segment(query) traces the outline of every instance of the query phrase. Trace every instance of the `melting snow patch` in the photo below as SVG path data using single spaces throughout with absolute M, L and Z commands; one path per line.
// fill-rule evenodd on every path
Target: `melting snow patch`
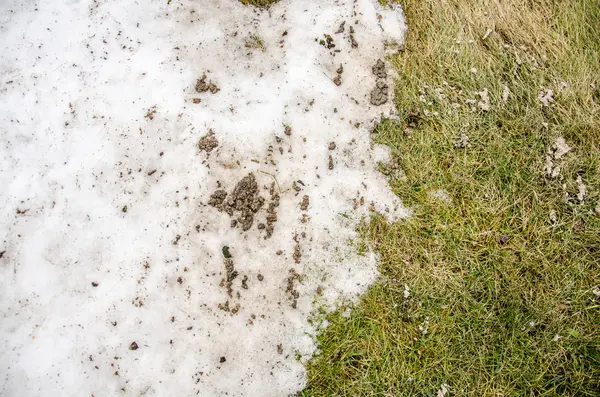
M 544 106 L 550 106 L 554 101 L 554 94 L 552 90 L 550 89 L 544 89 L 538 93 L 538 99 L 542 104 Z
M 331 308 L 341 300 L 354 300 L 377 277 L 375 253 L 360 255 L 348 244 L 360 219 L 377 210 L 392 220 L 408 215 L 375 166 L 387 151 L 373 148 L 368 135 L 375 119 L 392 113 L 391 71 L 384 62 L 384 42 L 402 44 L 405 28 L 401 8 L 382 8 L 376 0 L 304 1 L 285 0 L 262 12 L 231 0 L 143 2 L 82 0 L 73 2 L 7 0 L 0 5 L 0 115 L 2 203 L 0 261 L 0 364 L 4 368 L 1 395 L 124 395 L 281 396 L 301 390 L 306 380 L 302 360 L 314 353 L 316 327 L 308 321 L 316 303 Z
M 546 155 L 544 171 L 546 176 L 551 178 L 555 178 L 559 176 L 561 171 L 560 164 L 560 160 L 572 149 L 568 145 L 563 137 L 558 137 L 554 144 L 548 149 Z

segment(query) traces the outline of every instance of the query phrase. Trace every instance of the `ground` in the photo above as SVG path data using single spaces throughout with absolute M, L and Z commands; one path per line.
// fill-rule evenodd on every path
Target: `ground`
M 349 315 L 339 313 L 329 317 L 330 325 L 319 337 L 320 353 L 309 365 L 309 383 L 304 396 L 597 396 L 600 392 L 600 254 L 600 30 L 600 10 L 594 1 L 506 1 L 502 2 L 405 0 L 403 4 L 409 28 L 404 53 L 393 59 L 400 73 L 396 89 L 396 105 L 402 117 L 382 123 L 372 137 L 392 147 L 397 163 L 387 171 L 396 194 L 416 211 L 411 218 L 392 225 L 376 216 L 361 229 L 365 241 L 375 246 L 381 255 L 381 277 Z

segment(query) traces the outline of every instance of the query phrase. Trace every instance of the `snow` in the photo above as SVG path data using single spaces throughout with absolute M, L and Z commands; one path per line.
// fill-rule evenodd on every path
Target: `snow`
M 392 221 L 409 215 L 376 168 L 388 152 L 371 144 L 369 136 L 374 121 L 393 112 L 392 100 L 377 108 L 368 102 L 376 81 L 370 67 L 384 55 L 384 41 L 402 44 L 406 28 L 400 7 L 383 9 L 375 0 L 283 1 L 264 12 L 231 0 L 141 2 L 84 0 L 30 2 L 9 0 L 0 3 L 0 180 L 2 187 L 0 282 L 0 395 L 5 396 L 102 396 L 179 395 L 282 396 L 302 389 L 307 378 L 303 364 L 315 352 L 316 310 L 354 301 L 377 277 L 377 257 L 373 252 L 359 253 L 353 246 L 356 224 L 375 209 Z M 232 227 L 230 215 L 207 204 L 212 193 L 220 188 L 230 192 L 249 172 L 254 175 L 265 203 L 248 231 Z M 258 224 L 264 223 L 274 190 L 281 196 L 273 236 L 267 239 Z M 228 246 L 236 272 L 230 297 L 222 281 L 226 276 L 224 246 Z M 212 129 L 220 145 L 209 153 L 198 149 L 198 140 Z M 204 74 L 220 91 L 196 93 L 195 84 Z M 245 45 L 252 36 L 261 38 L 265 50 Z M 328 49 L 318 42 L 330 33 L 337 47 Z M 299 208 L 305 195 L 311 199 L 306 211 Z M 341 86 L 332 83 L 341 64 Z M 350 26 L 359 47 L 351 48 Z M 345 33 L 334 34 L 344 20 Z M 236 311 L 220 310 L 226 302 Z

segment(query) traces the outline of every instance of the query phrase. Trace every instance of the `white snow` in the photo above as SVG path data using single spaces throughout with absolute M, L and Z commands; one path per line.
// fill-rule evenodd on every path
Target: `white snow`
M 303 389 L 306 374 L 302 363 L 316 351 L 314 336 L 318 326 L 308 321 L 316 307 L 355 299 L 377 277 L 377 256 L 371 252 L 360 255 L 351 245 L 357 223 L 375 209 L 392 220 L 409 215 L 376 170 L 386 151 L 372 146 L 368 136 L 375 119 L 393 112 L 392 100 L 377 108 L 368 103 L 375 81 L 370 67 L 384 55 L 384 41 L 402 43 L 406 27 L 400 7 L 383 10 L 376 0 L 303 1 L 284 0 L 265 12 L 245 7 L 235 0 L 135 2 L 111 0 L 28 1 L 7 0 L 0 3 L 0 197 L 4 203 L 0 217 L 0 359 L 2 396 L 221 396 L 283 396 Z M 230 216 L 206 204 L 218 186 L 230 193 L 239 180 L 252 172 L 266 201 L 248 232 L 230 226 Z M 267 240 L 258 225 L 265 222 L 271 186 L 282 192 L 273 236 Z M 228 245 L 238 276 L 233 281 L 231 298 L 222 284 L 226 274 L 222 249 Z M 198 150 L 198 140 L 212 128 L 220 145 L 209 154 Z M 194 88 L 203 72 L 221 91 L 197 93 Z M 302 277 L 291 282 L 298 294 L 296 309 L 287 284 L 292 268 Z M 251 36 L 261 38 L 265 50 L 244 45 Z M 318 42 L 330 33 L 336 46 L 328 50 Z M 341 87 L 332 82 L 341 63 L 344 69 Z M 311 199 L 307 211 L 299 208 L 305 194 Z M 300 246 L 300 263 L 294 263 L 295 245 Z M 219 309 L 227 300 L 236 313 Z M 359 48 L 351 48 L 350 27 Z M 344 20 L 345 33 L 334 34 Z M 292 128 L 291 136 L 284 133 L 284 124 Z

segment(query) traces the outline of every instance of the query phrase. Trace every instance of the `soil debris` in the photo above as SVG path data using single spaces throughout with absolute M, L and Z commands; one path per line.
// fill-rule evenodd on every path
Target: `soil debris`
M 209 129 L 208 133 L 199 139 L 198 146 L 200 150 L 209 153 L 217 147 L 218 147 L 219 143 L 212 129 Z
M 387 83 L 383 80 L 377 80 L 375 88 L 371 91 L 370 100 L 371 105 L 380 106 L 384 104 L 388 101 L 388 95 L 389 87 Z
M 349 29 L 350 33 L 349 38 L 351 45 L 352 48 L 354 49 L 358 48 L 358 43 L 355 38 L 354 35 L 355 31 L 352 25 Z
M 344 32 L 345 31 L 345 27 L 346 21 L 343 21 L 340 25 L 336 32 L 334 33 L 339 34 L 340 34 Z
M 208 204 L 226 213 L 233 218 L 236 212 L 238 214 L 237 218 L 232 220 L 231 227 L 241 226 L 242 230 L 246 231 L 250 229 L 254 222 L 254 216 L 264 204 L 264 198 L 258 195 L 258 186 L 254 174 L 250 173 L 239 181 L 230 195 L 225 190 L 219 189 L 212 194 L 209 200 Z
M 305 211 L 308 209 L 309 205 L 309 197 L 308 195 L 304 195 L 301 203 L 300 208 L 301 210 Z
M 221 284 L 225 287 L 229 296 L 232 297 L 232 293 L 233 291 L 232 287 L 233 281 L 238 276 L 238 272 L 235 270 L 234 263 L 232 259 L 224 259 L 224 263 L 226 271 L 226 279 L 222 280 Z
M 277 213 L 277 209 L 280 204 L 280 196 L 275 187 L 274 181 L 271 185 L 270 190 L 271 200 L 268 206 L 267 211 L 267 215 L 266 222 L 267 222 L 265 230 L 266 230 L 266 234 L 265 238 L 270 238 L 274 231 L 274 226 L 278 219 Z
M 323 46 L 324 46 L 328 49 L 331 49 L 335 47 L 335 45 L 334 40 L 332 36 L 328 34 L 324 34 L 324 38 L 326 39 L 322 39 L 318 42 Z
M 281 343 L 277 345 L 277 350 L 278 354 L 281 354 L 279 355 L 283 354 L 283 348 Z
M 224 190 L 220 189 L 214 192 L 211 196 L 208 202 L 208 204 L 214 207 L 219 207 L 224 201 L 228 193 Z
M 382 78 L 383 79 L 387 78 L 387 74 L 385 64 L 381 59 L 378 59 L 376 63 L 372 68 L 372 71 L 374 75 L 378 78 Z
M 284 126 L 284 131 L 285 135 L 290 136 L 291 136 L 292 129 L 291 126 L 287 125 Z
M 286 293 L 289 293 L 290 299 L 292 302 L 291 307 L 296 309 L 297 305 L 297 301 L 299 297 L 299 292 L 296 290 L 295 285 L 296 281 L 300 279 L 300 276 L 293 267 L 289 272 L 289 275 L 287 279 Z
M 217 93 L 220 90 L 216 84 L 211 81 L 207 82 L 206 83 L 207 77 L 205 73 L 203 73 L 202 78 L 198 79 L 196 83 L 195 88 L 196 92 L 201 93 L 209 91 L 213 94 Z
M 300 245 L 298 241 L 297 240 L 294 249 L 293 258 L 295 263 L 298 264 L 300 263 L 301 258 L 302 254 L 301 253 L 301 249 Z

